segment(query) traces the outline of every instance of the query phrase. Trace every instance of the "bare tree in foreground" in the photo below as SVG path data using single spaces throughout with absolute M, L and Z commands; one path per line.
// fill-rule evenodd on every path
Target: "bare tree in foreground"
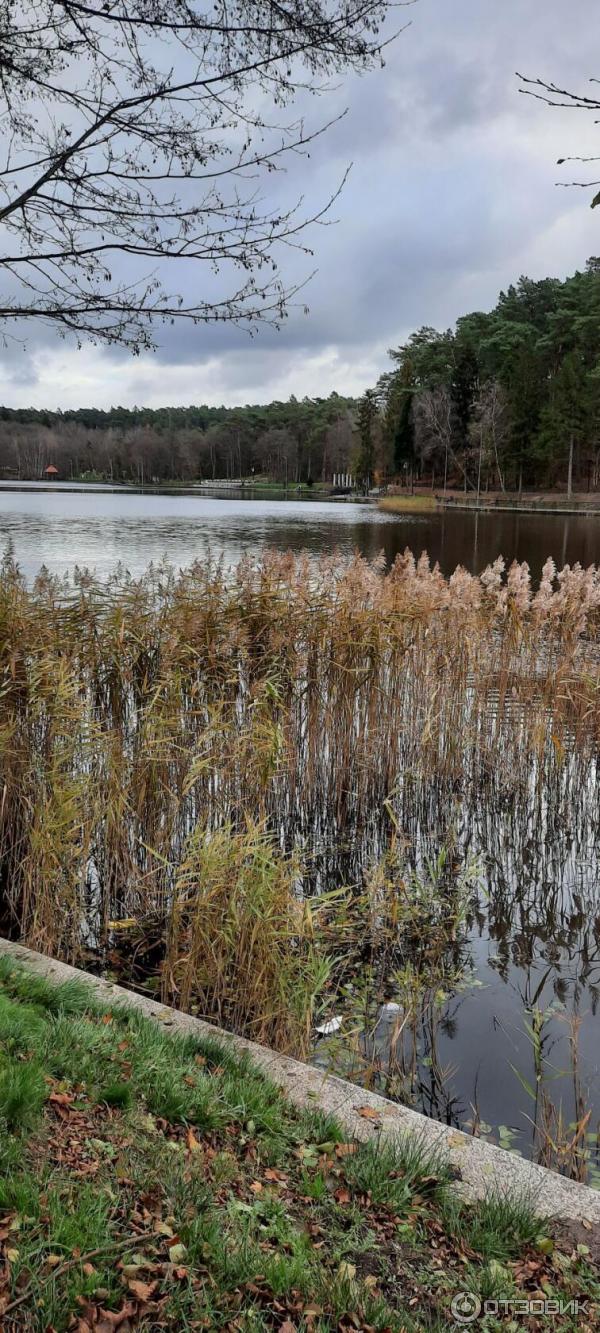
M 5 330 L 12 321 L 41 320 L 82 337 L 124 345 L 135 351 L 152 343 L 152 324 L 158 320 L 230 321 L 248 325 L 282 318 L 289 296 L 278 273 L 280 246 L 306 246 L 302 238 L 306 226 L 325 217 L 327 201 L 312 215 L 299 206 L 272 212 L 261 198 L 260 179 L 281 168 L 287 156 L 305 152 L 327 125 L 309 129 L 283 113 L 296 93 L 322 92 L 325 80 L 345 69 L 365 69 L 382 57 L 381 27 L 388 0 L 219 0 L 205 8 L 191 0 L 0 0 L 0 104 L 4 149 L 0 199 L 1 319 Z M 188 294 L 173 297 L 162 275 L 179 259 L 179 288 Z M 226 266 L 236 274 L 224 296 L 213 279 Z

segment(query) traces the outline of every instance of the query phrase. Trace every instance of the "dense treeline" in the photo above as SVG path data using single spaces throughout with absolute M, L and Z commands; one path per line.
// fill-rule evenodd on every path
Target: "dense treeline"
M 57 468 L 61 479 L 95 477 L 142 484 L 265 475 L 284 484 L 330 480 L 333 473 L 348 469 L 353 448 L 354 402 L 334 393 L 328 399 L 307 399 L 238 408 L 182 407 L 152 409 L 83 409 L 61 413 L 0 407 L 0 475 L 25 479 L 41 478 L 48 464 Z
M 475 312 L 458 319 L 455 329 L 442 332 L 424 326 L 390 354 L 394 366 L 359 402 L 339 395 L 236 408 L 84 409 L 62 413 L 0 408 L 0 475 L 26 479 L 40 477 L 50 463 L 62 478 L 98 477 L 137 484 L 264 476 L 282 484 L 331 480 L 336 473 L 351 472 L 364 490 L 375 481 L 427 481 L 437 490 L 456 484 L 470 492 L 529 488 L 598 489 L 600 485 L 600 259 L 591 259 L 584 270 L 565 280 L 522 278 L 502 294 L 491 313 Z
M 428 478 L 441 490 L 445 479 L 470 490 L 564 487 L 594 489 L 600 485 L 600 259 L 591 259 L 584 270 L 563 281 L 551 277 L 537 282 L 524 277 L 500 296 L 491 313 L 475 312 L 457 320 L 456 328 L 442 333 L 423 327 L 402 346 L 390 352 L 394 366 L 364 398 L 360 416 L 365 420 L 365 402 L 370 402 L 373 427 L 362 432 L 361 450 L 375 456 L 380 472 L 387 476 Z

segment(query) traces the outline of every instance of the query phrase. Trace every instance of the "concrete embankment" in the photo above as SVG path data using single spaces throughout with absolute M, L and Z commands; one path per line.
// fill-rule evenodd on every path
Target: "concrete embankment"
M 481 1197 L 494 1188 L 513 1195 L 526 1195 L 540 1215 L 600 1225 L 600 1193 L 534 1164 L 514 1154 L 460 1132 L 344 1080 L 226 1032 L 192 1016 L 159 1004 L 151 999 L 0 938 L 0 956 L 10 956 L 20 965 L 59 983 L 76 979 L 88 983 L 94 998 L 102 1004 L 126 1003 L 170 1031 L 202 1037 L 210 1036 L 249 1053 L 257 1066 L 298 1106 L 318 1106 L 337 1117 L 350 1136 L 361 1139 L 412 1134 L 425 1145 L 440 1150 L 450 1163 L 457 1191 L 470 1200 Z

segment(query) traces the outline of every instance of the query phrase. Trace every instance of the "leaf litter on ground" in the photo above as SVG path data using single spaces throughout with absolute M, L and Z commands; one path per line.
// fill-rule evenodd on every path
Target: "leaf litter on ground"
M 214 1046 L 171 1036 L 127 1011 L 102 1013 L 90 1002 L 70 1013 L 69 997 L 28 990 L 27 975 L 0 963 L 0 994 L 19 1041 L 5 1021 L 0 1048 L 0 1072 L 16 1067 L 42 1094 L 33 1117 L 26 1098 L 0 1142 L 0 1319 L 6 1327 L 50 1333 L 106 1333 L 110 1330 L 269 1330 L 309 1332 L 441 1333 L 450 1323 L 450 1300 L 457 1291 L 551 1296 L 586 1300 L 591 1331 L 600 1294 L 595 1232 L 556 1233 L 522 1201 L 495 1201 L 468 1209 L 449 1192 L 446 1167 L 413 1142 L 380 1143 L 372 1107 L 361 1108 L 376 1133 L 367 1143 L 349 1142 L 335 1121 L 324 1122 L 316 1108 L 298 1112 L 245 1060 Z M 128 1098 L 106 1095 L 122 1084 L 126 1062 Z M 551 1327 L 570 1331 L 568 1317 L 556 1316 Z M 533 1331 L 545 1326 L 534 1316 L 522 1326 Z

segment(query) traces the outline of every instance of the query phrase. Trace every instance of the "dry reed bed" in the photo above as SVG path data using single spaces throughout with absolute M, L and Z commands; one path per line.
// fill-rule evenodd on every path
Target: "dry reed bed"
M 513 565 L 505 577 L 501 560 L 476 579 L 459 568 L 449 580 L 407 553 L 386 573 L 379 563 L 322 559 L 318 564 L 271 552 L 228 573 L 216 563 L 201 563 L 182 573 L 153 568 L 138 582 L 123 577 L 101 585 L 85 574 L 69 586 L 41 574 L 31 589 L 8 560 L 0 573 L 0 910 L 3 926 L 42 950 L 75 960 L 87 942 L 105 943 L 114 920 L 153 918 L 166 939 L 163 994 L 289 1049 L 306 1049 L 310 1006 L 328 965 L 312 946 L 318 925 L 299 891 L 295 852 L 320 872 L 315 882 L 323 889 L 332 862 L 355 876 L 385 844 L 390 831 L 387 810 L 407 837 L 456 791 L 529 804 L 533 819 L 593 784 L 600 731 L 600 572 L 546 565 L 539 590 L 533 592 L 526 566 Z

